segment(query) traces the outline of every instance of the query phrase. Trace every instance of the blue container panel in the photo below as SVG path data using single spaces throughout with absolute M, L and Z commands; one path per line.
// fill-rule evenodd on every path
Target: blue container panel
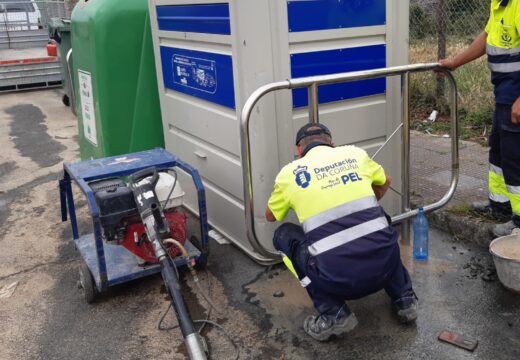
M 287 2 L 288 16 L 289 32 L 295 32 L 310 31 L 332 29 L 384 25 L 386 22 L 386 0 L 363 0 L 359 1 L 349 0 L 293 0 Z
M 234 109 L 235 103 L 232 57 L 227 55 L 162 46 L 160 48 L 164 85 L 167 88 Z
M 361 47 L 293 54 L 291 56 L 291 77 L 295 78 L 336 73 L 382 68 L 386 67 L 386 46 L 382 44 Z M 384 93 L 386 90 L 386 82 L 385 78 L 378 78 L 376 79 L 365 80 L 329 85 L 324 85 L 319 87 L 319 102 L 324 103 Z M 293 90 L 293 107 L 300 107 L 308 105 L 308 99 L 307 88 Z
M 221 4 L 208 4 L 186 5 L 176 5 L 158 6 L 156 7 L 158 26 L 160 30 L 189 32 L 219 34 L 227 35 L 231 34 L 230 23 L 229 6 L 226 2 Z

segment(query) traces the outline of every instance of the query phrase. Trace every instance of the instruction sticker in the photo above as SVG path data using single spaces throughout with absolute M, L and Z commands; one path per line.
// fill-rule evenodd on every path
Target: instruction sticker
M 174 81 L 177 84 L 201 91 L 211 94 L 215 94 L 217 90 L 217 73 L 216 62 L 212 60 L 203 59 L 175 54 L 173 55 Z
M 93 93 L 92 89 L 91 74 L 82 70 L 78 70 L 79 86 L 80 98 L 80 102 L 82 113 L 84 135 L 87 140 L 96 146 L 98 145 L 97 140 L 96 124 L 95 115 Z
M 161 46 L 160 50 L 164 84 L 165 88 L 186 94 L 201 99 L 233 109 L 235 109 L 235 100 L 232 57 L 226 54 L 199 51 L 165 46 Z

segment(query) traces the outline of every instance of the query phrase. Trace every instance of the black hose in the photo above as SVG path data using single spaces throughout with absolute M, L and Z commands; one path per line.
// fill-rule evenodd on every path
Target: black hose
M 184 338 L 191 334 L 195 333 L 193 323 L 181 292 L 180 285 L 174 269 L 175 266 L 168 257 L 165 257 L 160 261 L 162 270 L 161 270 L 163 279 L 168 289 L 172 301 L 171 302 L 175 311 L 182 334 Z

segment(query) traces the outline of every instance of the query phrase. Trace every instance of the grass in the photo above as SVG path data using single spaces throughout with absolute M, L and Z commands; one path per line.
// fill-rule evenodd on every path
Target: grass
M 483 222 L 492 223 L 497 223 L 497 219 L 487 215 L 480 214 L 474 211 L 469 204 L 457 204 L 459 205 L 454 205 L 447 207 L 447 211 L 455 215 L 459 216 L 470 217 L 479 220 Z
M 490 73 L 487 67 L 486 57 L 482 57 L 457 69 L 454 73 L 458 89 L 460 134 L 462 139 L 473 140 L 484 144 L 491 128 L 494 105 L 493 89 L 490 79 Z M 449 110 L 446 97 L 436 97 L 437 75 L 430 73 L 419 73 L 412 75 L 410 87 L 411 101 L 411 114 L 412 128 L 421 131 L 437 134 L 449 134 Z M 410 43 L 409 56 L 410 63 L 437 62 L 437 43 L 433 40 L 424 39 Z M 448 58 L 461 52 L 469 45 L 465 42 L 450 42 L 447 47 Z M 439 114 L 438 120 L 434 122 L 426 121 L 432 110 L 437 110 Z M 448 88 L 446 83 L 445 88 L 447 94 Z

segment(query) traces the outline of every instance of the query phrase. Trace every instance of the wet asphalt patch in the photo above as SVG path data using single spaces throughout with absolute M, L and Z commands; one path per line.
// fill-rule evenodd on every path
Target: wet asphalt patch
M 17 168 L 16 163 L 17 162 L 11 161 L 8 162 L 0 163 L 0 180 L 2 180 L 10 173 Z
M 43 168 L 55 165 L 63 160 L 58 154 L 67 148 L 50 136 L 47 132 L 47 127 L 45 124 L 45 116 L 39 108 L 31 104 L 21 104 L 5 109 L 5 112 L 12 117 L 10 134 L 15 147 L 24 157 L 28 157 L 33 161 Z
M 53 181 L 57 182 L 59 174 L 55 172 L 37 178 L 33 180 L 7 192 L 0 191 L 0 227 L 8 226 L 11 224 L 6 221 L 9 217 L 10 213 L 9 206 L 12 202 L 23 199 L 26 193 L 36 187 L 43 184 Z M 59 198 L 58 190 L 56 188 L 56 198 Z M 41 209 L 34 210 L 37 212 L 41 211 Z M 25 198 L 24 201 L 28 201 Z

